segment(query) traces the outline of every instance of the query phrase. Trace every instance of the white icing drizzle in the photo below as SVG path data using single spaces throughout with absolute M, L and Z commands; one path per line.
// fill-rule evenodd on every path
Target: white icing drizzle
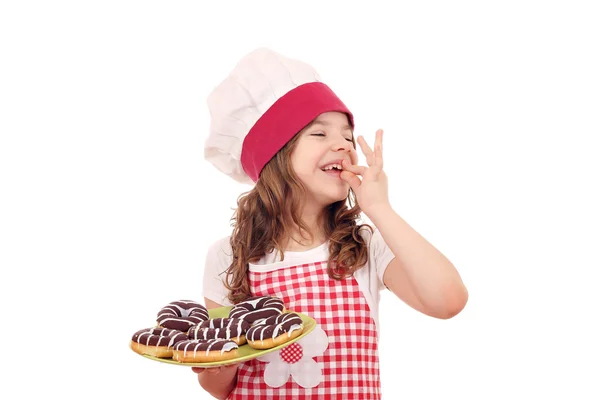
M 176 337 L 176 335 L 173 335 L 171 338 L 171 339 L 168 344 L 168 348 L 174 347 L 172 346 L 175 344 L 174 341 Z
M 150 328 L 149 330 L 142 333 L 136 339 L 137 343 L 143 344 L 145 338 L 145 345 L 150 347 L 150 340 L 154 337 L 158 336 L 157 342 L 155 346 L 157 348 L 165 345 L 165 339 L 169 339 L 169 341 L 166 345 L 169 348 L 173 347 L 175 343 L 175 339 L 183 333 L 165 328 L 161 328 L 160 332 L 156 332 L 158 328 Z
M 298 318 L 297 314 L 290 313 L 286 313 L 288 314 L 283 314 L 274 320 L 277 321 L 281 316 L 281 321 L 274 325 L 268 325 L 264 322 L 259 326 L 255 326 L 252 331 L 250 340 L 256 341 L 256 334 L 258 331 L 261 343 L 265 341 L 265 333 L 267 329 L 274 326 L 273 333 L 270 339 L 274 339 L 284 333 L 283 329 L 283 325 L 291 318 Z M 287 332 L 289 337 L 291 337 L 292 332 L 296 330 L 302 329 L 303 325 L 301 324 L 293 324 Z
M 221 351 L 221 355 L 222 354 L 226 351 L 230 351 L 239 347 L 237 345 L 235 342 L 229 342 L 227 343 L 226 343 Z
M 189 316 L 189 315 L 193 309 L 185 309 L 181 307 L 178 305 L 174 304 L 173 306 L 177 308 L 179 311 L 179 315 L 184 318 Z
M 204 316 L 208 315 L 203 306 L 198 303 L 193 301 L 188 301 L 182 300 L 177 303 L 182 303 L 187 306 L 192 305 L 192 307 L 184 308 L 177 304 L 172 303 L 164 307 L 158 314 L 157 319 L 159 319 L 165 316 L 169 317 L 170 316 L 176 317 L 181 316 L 180 318 L 189 318 L 191 313 L 198 311 Z M 201 321 L 203 319 L 196 316 L 192 317 L 193 318 L 197 318 Z
M 236 305 L 232 310 L 229 317 L 240 318 L 248 320 L 254 313 L 268 311 L 274 312 L 276 315 L 282 313 L 284 306 L 282 300 L 274 297 L 264 296 L 253 299 L 248 299 Z M 265 300 L 262 307 L 258 308 L 259 307 L 258 303 L 263 300 Z
M 303 327 L 303 325 L 301 324 L 296 324 L 291 326 L 288 332 L 288 337 L 291 337 L 292 332 L 296 330 L 302 329 Z
M 209 339 L 208 341 L 192 340 L 188 340 L 185 344 L 183 351 L 183 358 L 187 357 L 188 351 L 193 351 L 193 357 L 195 358 L 202 345 L 208 343 L 208 346 L 204 353 L 208 356 L 211 351 L 213 346 L 219 343 L 226 342 L 220 352 L 222 356 L 224 352 L 238 348 L 238 345 L 234 342 L 229 340 L 223 339 Z M 176 348 L 180 351 L 182 349 Z M 190 346 L 192 347 L 190 350 Z
M 248 300 L 244 303 L 248 303 L 251 304 L 253 308 L 256 308 L 257 305 L 260 300 L 262 300 L 262 298 L 258 298 L 253 300 Z
M 161 319 L 160 321 L 162 325 L 164 325 L 170 321 L 175 321 L 179 322 L 186 323 L 191 326 L 195 325 L 193 321 L 183 320 L 181 318 L 177 317 L 171 317 L 173 318 L 169 318 Z
M 231 340 L 230 339 L 239 337 L 245 334 L 243 326 L 246 322 L 242 319 L 228 318 L 221 318 L 217 319 L 211 319 L 204 323 L 193 328 L 193 333 L 196 339 L 201 338 L 205 340 L 220 338 L 224 339 L 218 335 L 223 332 L 224 332 L 225 339 Z
M 245 319 L 250 316 L 251 316 L 256 313 L 261 313 L 265 311 L 273 311 L 277 313 L 281 313 L 281 309 L 274 307 L 265 307 L 255 310 L 245 310 L 244 308 L 243 312 L 239 312 L 243 310 L 242 309 L 236 310 L 236 312 L 232 314 L 235 318 L 238 318 Z

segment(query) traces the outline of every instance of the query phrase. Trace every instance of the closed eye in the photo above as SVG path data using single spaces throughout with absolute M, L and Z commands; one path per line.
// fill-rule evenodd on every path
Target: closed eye
M 318 136 L 322 137 L 327 136 L 323 133 L 314 133 L 310 135 L 313 136 Z M 351 138 L 345 138 L 345 140 L 349 142 L 353 142 L 353 139 Z

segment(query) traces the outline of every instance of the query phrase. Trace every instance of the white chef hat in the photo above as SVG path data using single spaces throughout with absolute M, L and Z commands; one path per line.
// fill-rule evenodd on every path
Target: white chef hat
M 211 119 L 209 136 L 205 142 L 204 157 L 218 169 L 238 182 L 252 184 L 258 180 L 261 170 L 276 153 L 291 139 L 308 124 L 322 113 L 332 111 L 347 113 L 350 124 L 354 126 L 353 115 L 329 87 L 320 81 L 320 77 L 311 66 L 299 60 L 291 59 L 266 48 L 259 48 L 244 56 L 238 63 L 228 77 L 215 88 L 208 97 L 208 105 Z

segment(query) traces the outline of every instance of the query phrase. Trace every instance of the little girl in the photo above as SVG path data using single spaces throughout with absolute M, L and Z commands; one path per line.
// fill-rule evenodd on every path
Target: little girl
M 253 189 L 239 197 L 232 235 L 213 243 L 208 252 L 203 283 L 203 294 L 208 308 L 232 305 L 253 296 L 275 296 L 283 300 L 287 308 L 313 317 L 318 325 L 310 334 L 289 346 L 260 358 L 228 367 L 206 369 L 194 368 L 202 387 L 217 399 L 381 399 L 378 348 L 378 307 L 380 290 L 387 288 L 408 305 L 427 315 L 438 318 L 451 318 L 464 308 L 468 295 L 459 275 L 451 263 L 402 219 L 389 204 L 387 178 L 383 170 L 382 131 L 377 131 L 373 150 L 360 135 L 358 141 L 368 166 L 357 166 L 353 115 L 329 87 L 324 84 L 311 66 L 261 47 L 245 56 L 228 76 L 208 97 L 211 125 L 204 156 L 221 171 L 237 181 L 253 185 Z M 358 223 L 361 211 L 367 215 L 375 227 Z

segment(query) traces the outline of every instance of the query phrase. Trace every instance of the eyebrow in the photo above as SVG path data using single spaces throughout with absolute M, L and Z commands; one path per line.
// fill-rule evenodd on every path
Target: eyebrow
M 320 119 L 316 119 L 307 125 L 305 129 L 308 129 L 316 125 L 331 126 L 332 124 L 326 121 L 318 120 Z M 348 130 L 352 131 L 352 127 L 348 124 L 347 124 L 342 127 L 343 130 Z

